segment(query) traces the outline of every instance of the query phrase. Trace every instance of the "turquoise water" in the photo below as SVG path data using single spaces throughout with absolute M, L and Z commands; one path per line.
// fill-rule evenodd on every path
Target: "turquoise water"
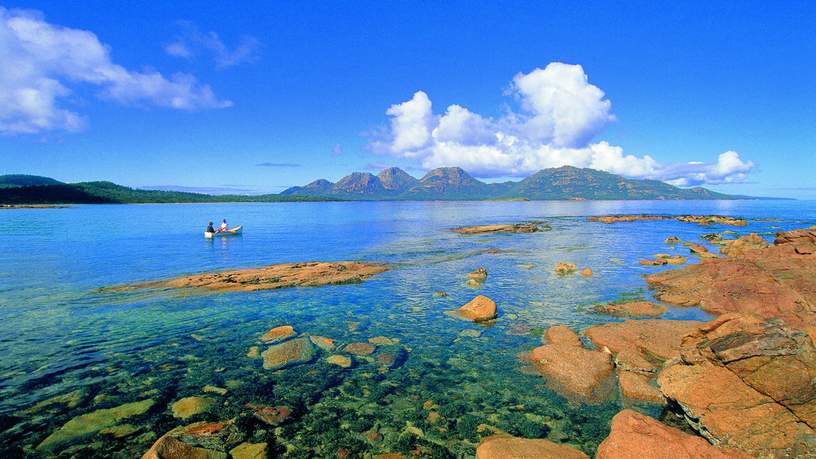
M 289 457 L 334 457 L 339 448 L 358 458 L 384 452 L 422 451 L 428 457 L 471 457 L 480 437 L 493 429 L 569 443 L 591 454 L 608 431 L 608 421 L 622 406 L 617 399 L 594 407 L 572 402 L 547 389 L 542 378 L 525 370 L 516 355 L 540 344 L 541 330 L 555 323 L 581 328 L 615 319 L 591 313 L 590 305 L 623 297 L 650 297 L 641 276 L 664 268 L 642 267 L 637 261 L 661 253 L 688 253 L 684 247 L 671 248 L 662 242 L 669 235 L 699 242 L 702 234 L 726 230 L 766 234 L 816 224 L 815 201 L 626 202 L 377 202 L 264 204 L 77 206 L 65 209 L 0 210 L 0 433 L 2 457 L 35 455 L 33 448 L 51 432 L 78 415 L 148 398 L 157 402 L 148 413 L 126 420 L 136 431 L 121 438 L 103 434 L 83 438 L 64 455 L 80 457 L 138 457 L 160 434 L 186 422 L 173 418 L 168 405 L 180 398 L 199 394 L 206 383 L 230 389 L 226 396 L 211 395 L 218 408 L 189 420 L 247 418 L 246 403 L 290 406 L 294 414 L 278 429 L 248 421 L 240 425 L 248 440 L 266 442 Z M 391 263 L 393 269 L 362 284 L 272 291 L 193 295 L 177 292 L 99 292 L 101 287 L 203 271 L 310 260 L 365 260 Z M 269 327 L 290 323 L 298 332 L 330 337 L 342 344 L 380 336 L 400 339 L 399 347 L 385 348 L 347 370 L 318 361 L 276 372 L 264 370 L 245 353 Z M 586 216 L 631 213 L 734 215 L 751 219 L 747 227 L 702 226 L 672 221 L 607 224 L 587 222 Z M 486 328 L 452 318 L 443 312 L 463 304 L 479 293 L 490 296 L 499 304 L 499 320 Z M 544 220 L 553 231 L 515 235 L 463 236 L 447 231 L 454 226 Z M 207 221 L 225 218 L 246 228 L 243 237 L 204 240 L 202 233 Z M 555 276 L 553 266 L 562 260 L 593 268 L 593 278 Z M 466 287 L 466 274 L 483 265 L 490 274 L 482 288 Z M 670 308 L 666 318 L 708 318 L 698 309 Z M 383 352 L 398 352 L 396 368 L 384 369 L 376 357 Z M 440 419 L 430 422 L 423 404 L 430 399 Z M 72 403 L 35 404 L 68 393 Z M 373 430 L 383 437 L 374 441 L 363 434 Z M 433 296 L 441 289 L 448 297 Z

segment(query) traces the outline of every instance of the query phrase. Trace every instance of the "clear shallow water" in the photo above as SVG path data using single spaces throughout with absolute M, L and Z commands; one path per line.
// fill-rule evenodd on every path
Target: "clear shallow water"
M 481 423 L 519 435 L 569 442 L 591 453 L 607 432 L 609 419 L 622 407 L 618 401 L 589 407 L 573 403 L 548 390 L 540 377 L 525 373 L 516 355 L 538 345 L 543 328 L 560 323 L 580 328 L 617 319 L 590 313 L 591 304 L 627 296 L 650 298 L 641 276 L 663 268 L 641 267 L 637 260 L 672 251 L 662 241 L 669 235 L 696 241 L 702 234 L 727 230 L 767 233 L 816 224 L 816 201 L 627 202 L 423 202 L 82 206 L 65 209 L 19 209 L 0 212 L 0 424 L 0 443 L 6 456 L 28 454 L 47 434 L 79 414 L 148 398 L 158 401 L 150 412 L 129 420 L 139 431 L 122 439 L 101 435 L 83 441 L 91 446 L 74 450 L 78 457 L 138 456 L 162 433 L 185 422 L 172 418 L 168 405 L 178 398 L 200 394 L 204 384 L 231 387 L 214 412 L 199 419 L 227 419 L 246 412 L 245 403 L 291 406 L 294 413 L 289 423 L 277 429 L 252 424 L 244 429 L 251 439 L 273 441 L 292 457 L 334 456 L 339 447 L 351 452 L 351 457 L 419 448 L 436 457 L 473 455 Z M 98 292 L 100 287 L 204 271 L 296 261 L 352 259 L 389 262 L 393 269 L 362 284 L 262 292 L 191 295 L 178 292 Z M 382 372 L 376 359 L 346 370 L 319 361 L 277 372 L 266 371 L 244 355 L 268 327 L 291 323 L 299 332 L 327 336 L 342 344 L 380 336 L 398 338 L 407 359 L 397 368 Z M 586 216 L 631 213 L 735 215 L 753 219 L 747 227 L 702 226 L 672 221 L 607 224 L 587 222 Z M 447 231 L 455 226 L 543 219 L 553 231 L 524 235 L 461 236 Z M 483 327 L 453 319 L 443 312 L 460 306 L 479 293 L 497 301 L 501 315 L 493 326 Z M 206 222 L 224 217 L 246 227 L 244 236 L 207 241 L 201 235 Z M 551 270 L 560 259 L 593 268 L 593 278 L 555 276 Z M 490 274 L 482 288 L 466 287 L 466 272 L 484 265 Z M 30 411 L 38 402 L 77 390 L 74 406 L 58 403 Z M 695 309 L 671 308 L 666 318 L 707 318 Z M 422 403 L 431 399 L 442 419 L 430 423 Z M 373 443 L 362 434 L 374 428 L 384 437 Z M 438 289 L 449 293 L 444 299 L 433 296 Z

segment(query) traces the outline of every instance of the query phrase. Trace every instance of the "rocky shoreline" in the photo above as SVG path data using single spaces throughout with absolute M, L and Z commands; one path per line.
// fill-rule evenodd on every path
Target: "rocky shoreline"
M 710 322 L 650 319 L 591 326 L 582 333 L 595 347 L 585 348 L 576 332 L 562 326 L 551 327 L 544 335 L 545 344 L 522 357 L 532 362 L 552 388 L 588 404 L 613 396 L 608 384 L 614 368 L 617 376 L 615 384 L 624 400 L 665 405 L 682 418 L 699 437 L 689 435 L 635 412 L 625 409 L 612 421 L 612 432 L 597 450 L 597 458 L 650 457 L 672 458 L 701 457 L 811 457 L 816 451 L 816 348 L 812 342 L 816 327 L 816 227 L 779 233 L 771 246 L 752 234 L 723 245 L 725 258 L 702 259 L 700 264 L 650 275 L 645 278 L 659 300 L 677 306 L 697 306 L 719 316 Z M 652 315 L 648 304 L 601 305 L 600 312 L 625 315 L 633 311 Z M 479 458 L 521 457 L 486 454 Z M 660 438 L 660 454 L 655 456 L 656 438 Z

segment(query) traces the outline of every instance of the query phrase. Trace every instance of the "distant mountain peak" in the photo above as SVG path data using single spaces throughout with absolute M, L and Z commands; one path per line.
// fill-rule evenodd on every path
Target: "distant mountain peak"
M 384 190 L 385 188 L 378 177 L 366 172 L 354 172 L 338 180 L 334 186 L 334 190 L 341 193 L 360 194 L 369 194 Z
M 400 192 L 405 191 L 417 185 L 419 182 L 416 178 L 410 175 L 403 170 L 397 167 L 392 167 L 382 170 L 377 176 L 386 190 L 394 192 Z

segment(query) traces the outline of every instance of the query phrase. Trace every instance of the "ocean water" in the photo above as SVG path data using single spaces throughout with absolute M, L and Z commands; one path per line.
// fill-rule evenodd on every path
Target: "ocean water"
M 541 377 L 526 370 L 518 355 L 540 344 L 543 329 L 561 323 L 580 329 L 617 319 L 592 313 L 592 304 L 623 298 L 652 298 L 641 276 L 664 268 L 639 266 L 638 260 L 660 253 L 688 253 L 684 246 L 668 247 L 662 240 L 671 235 L 699 243 L 704 233 L 735 231 L 729 238 L 755 231 L 771 239 L 776 231 L 816 225 L 816 201 L 599 202 L 558 202 L 386 202 L 73 206 L 65 209 L 0 210 L 0 456 L 36 456 L 35 447 L 50 433 L 78 415 L 150 398 L 156 402 L 150 412 L 125 420 L 134 430 L 119 438 L 109 434 L 89 435 L 62 449 L 65 457 L 138 457 L 166 430 L 196 420 L 246 419 L 239 424 L 248 441 L 268 441 L 272 450 L 287 457 L 333 457 L 342 449 L 352 457 L 370 457 L 380 453 L 421 451 L 426 457 L 471 457 L 481 436 L 498 431 L 568 443 L 591 454 L 609 430 L 609 420 L 624 405 L 619 399 L 588 406 L 550 391 Z M 205 295 L 163 291 L 109 292 L 99 288 L 204 271 L 312 260 L 364 260 L 390 263 L 392 269 L 361 284 Z M 292 324 L 298 332 L 329 337 L 341 344 L 382 336 L 399 339 L 399 346 L 390 346 L 346 369 L 326 364 L 323 359 L 273 373 L 245 355 L 267 329 L 280 324 Z M 589 222 L 586 216 L 633 213 L 733 215 L 750 219 L 747 227 L 706 226 L 670 221 L 606 224 Z M 545 221 L 553 230 L 534 234 L 465 236 L 448 231 L 458 226 L 533 220 Z M 173 417 L 169 407 L 178 398 L 201 394 L 204 384 L 230 388 L 226 396 L 207 394 L 217 404 L 211 412 L 183 422 Z M 499 319 L 486 327 L 458 320 L 444 314 L 482 293 L 499 304 Z M 290 406 L 293 415 L 277 429 L 250 420 L 247 403 Z M 205 241 L 202 234 L 207 221 L 223 218 L 245 227 L 243 236 Z M 568 261 L 595 271 L 592 277 L 554 275 L 556 261 Z M 706 320 L 709 316 L 695 308 L 670 308 L 665 318 Z M 466 274 L 482 265 L 490 272 L 487 281 L 478 289 L 466 286 Z M 393 368 L 384 368 L 376 355 L 391 352 L 399 354 Z

